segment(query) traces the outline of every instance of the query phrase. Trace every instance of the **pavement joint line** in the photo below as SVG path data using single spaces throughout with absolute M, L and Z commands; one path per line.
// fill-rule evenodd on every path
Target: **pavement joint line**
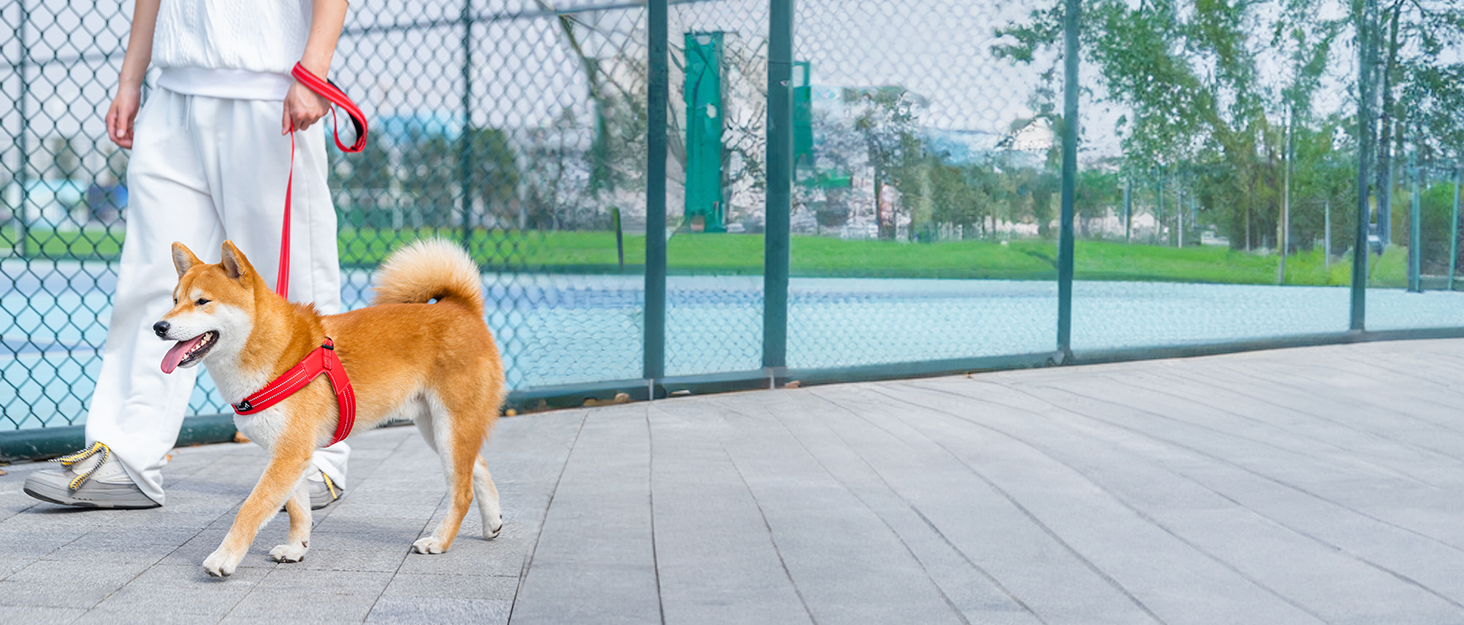
M 1124 596 L 1137 607 L 1158 623 L 1167 625 L 1166 621 L 1112 576 L 1104 571 L 1067 541 L 1023 504 L 1011 493 L 974 467 L 962 457 L 953 451 L 942 441 L 932 438 L 930 440 L 965 467 L 975 476 L 1003 497 L 1051 539 L 1074 556 L 1078 561 Z M 894 399 L 879 389 L 870 389 L 873 393 Z
M 655 512 L 654 461 L 655 455 L 654 434 L 650 417 L 650 413 L 655 402 L 647 401 L 643 413 L 646 428 L 647 446 L 647 497 L 650 511 L 649 520 L 651 539 L 652 562 L 656 588 L 658 613 L 661 625 L 666 625 L 666 620 L 660 570 L 660 564 L 657 552 L 657 535 L 655 529 Z
M 948 549 L 957 554 L 974 570 L 1026 612 L 1031 615 L 1042 625 L 1049 625 L 1044 618 L 1004 585 L 993 575 L 983 567 L 979 565 L 963 550 L 957 546 L 912 502 L 891 485 L 882 473 L 870 462 L 866 456 L 855 451 L 858 456 L 893 494 L 908 506 L 935 534 Z M 814 397 L 856 418 L 860 419 L 889 436 L 898 440 L 897 436 L 882 425 L 856 412 L 826 396 L 815 388 L 808 390 Z M 836 429 L 830 428 L 843 440 L 847 441 Z M 852 452 L 855 447 L 848 445 Z
M 1452 551 L 1464 553 L 1464 548 L 1375 516 L 1348 505 L 1324 496 L 1280 478 L 1271 476 L 1239 463 L 1222 457 L 1214 453 L 1184 443 L 1134 429 L 1134 428 L 1090 415 L 1068 410 L 1071 414 L 1077 414 L 1161 443 L 1172 445 L 1203 456 L 1253 476 L 1305 495 L 1372 521 L 1421 538 Z M 1126 405 L 1055 387 L 1046 387 L 1052 390 L 1068 393 L 1082 399 L 1130 409 L 1171 420 L 1151 411 Z M 1215 432 L 1212 428 L 1201 428 Z M 1245 441 L 1247 437 L 1237 437 Z
M 413 548 L 409 545 L 398 561 L 391 575 L 373 600 L 371 605 L 362 621 L 369 619 L 371 613 L 375 608 L 381 597 L 399 572 L 402 564 L 409 555 Z M 411 438 L 411 435 L 405 437 L 385 455 L 384 461 L 376 465 L 368 475 L 357 483 L 357 488 L 383 470 L 390 458 L 401 450 Z M 418 537 L 422 533 L 440 508 L 447 495 L 445 492 L 443 496 L 439 501 L 432 515 L 429 515 L 424 523 L 423 529 L 418 531 Z M 334 512 L 337 506 L 330 506 L 330 512 Z
M 769 416 L 775 419 L 784 430 L 824 472 L 829 478 L 840 484 L 843 489 L 863 506 L 865 510 L 880 521 L 900 543 L 907 553 L 912 557 L 925 573 L 928 581 L 962 622 L 970 625 L 963 612 L 958 608 L 931 574 L 925 564 L 910 546 L 903 536 L 858 493 L 844 480 L 834 473 L 778 415 L 770 410 L 766 410 Z M 836 436 L 880 478 L 881 482 L 888 488 L 888 482 L 861 456 L 848 445 L 847 440 L 835 432 Z
M 47 556 L 52 554 L 81 539 L 91 532 L 96 526 L 94 525 L 71 540 L 39 556 L 29 564 L 2 577 L 0 577 L 0 581 L 3 581 L 43 560 Z M 70 511 L 69 514 L 76 514 L 78 511 Z
M 797 597 L 806 615 L 813 625 L 818 625 L 819 621 L 809 606 L 806 598 L 793 576 L 775 536 L 762 504 L 748 482 L 745 474 L 733 455 L 726 447 L 724 442 L 719 438 L 718 443 L 719 447 L 737 473 L 744 489 L 755 505 L 764 524 L 765 532 L 788 582 Z M 751 417 L 734 408 L 729 408 L 729 412 L 747 417 Z
M 1225 371 L 1249 380 L 1255 383 L 1272 383 L 1285 389 L 1289 389 L 1310 395 L 1308 390 L 1302 387 L 1275 379 L 1257 377 L 1246 371 L 1228 368 L 1224 368 Z M 1456 433 L 1464 434 L 1464 429 L 1454 428 L 1447 422 L 1429 420 L 1409 413 L 1399 412 L 1398 414 L 1413 421 L 1449 430 Z M 1349 401 L 1361 403 L 1380 410 L 1392 410 L 1372 402 L 1365 398 L 1352 396 Z
M 1237 419 L 1265 428 L 1282 431 L 1295 437 L 1304 436 L 1278 423 L 1268 422 L 1226 408 L 1221 405 L 1208 406 L 1184 396 L 1140 384 L 1141 380 L 1131 380 L 1126 383 L 1131 387 L 1172 398 L 1178 402 L 1199 406 L 1204 409 L 1214 410 Z M 1188 421 L 1167 419 L 1173 422 L 1214 432 L 1218 435 L 1239 438 L 1250 443 L 1274 449 L 1284 454 L 1291 454 L 1311 459 L 1321 464 L 1336 464 L 1333 460 L 1315 454 L 1280 446 L 1265 439 L 1243 435 Z M 1342 452 L 1351 451 L 1332 442 L 1310 437 L 1311 442 Z M 1137 405 L 1129 401 L 1115 402 L 1115 404 L 1151 414 L 1158 414 L 1146 408 L 1147 404 Z M 1433 487 L 1438 486 L 1427 481 L 1399 471 L 1399 474 L 1419 483 Z M 1058 390 L 1076 391 L 1048 386 L 1043 388 Z M 1132 395 L 1125 394 L 1125 399 L 1131 399 Z
M 507 621 L 512 624 L 514 612 L 518 605 L 518 599 L 523 587 L 543 534 L 543 526 L 548 517 L 565 472 L 577 446 L 578 440 L 590 415 L 590 411 L 581 409 L 579 423 L 568 449 L 565 453 L 564 460 L 544 508 L 543 517 L 540 521 L 539 526 L 534 538 L 534 543 L 526 555 L 522 573 L 519 578 L 510 607 Z
M 274 561 L 273 565 L 268 567 L 268 571 L 260 579 L 250 586 L 249 591 L 243 594 L 239 599 L 229 606 L 229 608 L 220 619 L 221 621 L 229 617 L 239 605 L 245 601 L 276 571 L 280 569 L 280 563 Z M 321 514 L 318 520 L 312 510 L 312 537 L 316 526 L 338 508 L 338 501 L 336 505 L 332 505 L 324 509 L 325 514 Z M 356 488 L 358 488 L 365 482 L 382 470 L 387 463 L 384 461 L 373 466 L 366 476 L 356 482 Z M 392 455 L 396 453 L 406 444 L 410 437 L 408 436 L 399 441 L 385 456 L 388 461 Z M 238 506 L 234 506 L 224 513 L 221 517 L 233 511 Z M 221 459 L 226 456 L 221 455 Z M 375 604 L 373 600 L 373 609 Z M 369 609 L 367 614 L 369 618 Z
M 813 387 L 806 392 L 712 395 L 625 409 L 568 410 L 513 422 L 489 452 L 508 450 L 524 525 L 503 548 L 474 549 L 460 562 L 391 551 L 410 534 L 428 532 L 446 508 L 445 495 L 432 502 L 437 457 L 407 429 L 362 439 L 355 499 L 316 512 L 332 543 L 313 566 L 251 562 L 224 585 L 210 584 L 192 560 L 226 529 L 261 457 L 254 446 L 224 445 L 174 451 L 170 485 L 179 502 L 157 514 L 57 510 L 19 494 L 19 484 L 39 462 L 10 471 L 0 526 L 1 604 L 34 604 L 10 616 L 37 614 L 58 623 L 143 619 L 180 611 L 210 613 L 186 619 L 205 624 L 308 608 L 326 619 L 410 618 L 435 596 L 448 598 L 441 614 L 544 617 L 561 622 L 605 618 L 632 596 L 647 622 L 652 591 L 664 622 L 715 620 L 722 592 L 777 619 L 841 619 L 882 612 L 971 622 L 1149 621 L 1121 592 L 1127 589 L 1173 623 L 1221 621 L 1218 615 L 1272 614 L 1275 621 L 1450 622 L 1463 615 L 1464 534 L 1453 531 L 1464 511 L 1446 492 L 1464 483 L 1464 425 L 1454 418 L 1464 386 L 1445 384 L 1448 372 L 1464 375 L 1464 359 L 1433 356 L 1446 348 L 1464 354 L 1464 338 L 1413 351 L 1393 343 L 1140 363 Z M 606 594 L 569 548 L 583 547 L 597 519 L 611 520 L 623 506 L 651 519 L 624 548 L 654 557 L 631 595 Z M 603 491 L 601 462 L 639 462 L 599 443 L 606 432 L 622 443 L 647 442 L 648 495 L 633 471 L 615 479 L 621 490 Z M 850 562 L 888 563 L 898 590 L 876 594 L 860 588 L 879 573 L 847 571 Z M 1116 590 L 1053 543 L 1032 515 L 1124 587 Z M 700 568 L 692 557 L 731 548 L 730 571 Z M 718 508 L 697 508 L 698 502 L 736 509 L 735 523 L 704 524 Z M 549 513 L 577 521 L 566 531 L 544 531 Z M 1397 373 L 1414 367 L 1432 375 L 1433 384 Z M 1024 603 L 989 578 L 993 572 L 1023 595 Z M 588 487 L 597 499 L 569 501 Z M 573 589 L 552 585 L 579 576 Z M 765 525 L 757 534 L 754 507 Z M 786 575 L 777 579 L 773 554 Z
M 1111 499 L 1144 521 L 1226 569 L 1236 574 L 1242 579 L 1304 613 L 1322 622 L 1327 622 L 1325 618 L 1252 576 L 1205 548 L 1186 538 L 1135 505 L 1100 481 L 1093 479 L 1086 473 L 1040 446 L 990 424 L 978 422 L 947 410 L 911 402 L 914 406 L 943 414 L 954 419 L 971 424 L 1007 438 L 1033 450 L 1084 479 L 1089 484 L 1100 490 Z M 933 437 L 905 419 L 898 416 L 910 428 L 934 443 Z M 932 389 L 918 385 L 911 385 L 911 388 L 946 393 L 943 389 Z
M 1379 523 L 1444 545 L 1456 551 L 1461 550 L 1436 539 L 1373 517 L 1281 481 L 1188 445 L 1141 432 L 1135 429 L 1061 407 L 1029 394 L 1033 398 L 1053 406 L 1058 409 L 1087 419 L 1094 420 L 1162 444 L 1171 445 L 1209 459 L 1217 464 L 1229 466 L 1258 478 L 1312 497 L 1320 501 Z M 1313 541 L 1335 552 L 1343 554 L 1362 564 L 1389 575 L 1459 608 L 1464 608 L 1464 605 L 1419 582 L 1392 569 L 1305 530 L 1280 520 L 1244 504 L 1230 496 L 1199 481 L 1170 471 L 1223 498 L 1239 508 L 1249 511 L 1274 524 Z
M 769 411 L 779 422 L 787 433 L 823 471 L 828 477 L 836 482 L 871 515 L 880 521 L 906 552 L 920 567 L 931 587 L 935 589 L 955 616 L 965 625 L 971 625 L 969 620 L 931 573 L 926 563 L 898 530 L 857 490 L 836 472 L 830 469 L 818 455 L 811 450 L 803 439 L 788 426 L 786 422 Z M 912 505 L 902 497 L 895 493 L 884 476 L 835 429 L 820 417 L 815 416 L 819 424 L 842 443 L 844 448 L 852 454 L 871 472 L 878 478 L 882 487 L 907 506 L 913 509 Z
M 1454 462 L 1459 462 L 1454 456 L 1404 440 L 1386 436 L 1374 431 L 1356 427 L 1346 422 L 1331 418 L 1325 415 L 1286 406 L 1263 399 L 1245 395 L 1230 389 L 1216 386 L 1212 387 L 1218 393 L 1237 398 L 1243 401 L 1252 400 L 1260 403 L 1276 411 L 1298 415 L 1323 422 L 1332 427 L 1352 432 L 1362 436 L 1378 440 L 1409 449 L 1415 452 L 1434 456 L 1438 459 Z M 1392 467 L 1379 467 L 1387 472 L 1394 472 L 1434 488 L 1440 488 L 1440 486 L 1402 470 Z M 1331 447 L 1343 452 L 1352 452 L 1348 448 L 1326 441 L 1314 436 L 1308 436 L 1308 440 Z M 1292 436 L 1300 437 L 1307 436 L 1292 429 L 1277 425 L 1281 430 Z M 1186 381 L 1162 375 L 1160 376 L 1180 384 Z M 1239 416 L 1233 411 L 1217 408 L 1228 414 Z M 1163 393 L 1175 397 L 1180 397 L 1169 393 Z M 1152 387 L 1144 387 L 1153 391 Z

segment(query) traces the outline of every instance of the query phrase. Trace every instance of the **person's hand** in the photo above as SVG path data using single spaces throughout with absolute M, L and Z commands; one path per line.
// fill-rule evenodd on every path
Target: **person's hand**
M 330 102 L 295 79 L 284 100 L 282 124 L 282 134 L 287 134 L 294 130 L 305 130 L 330 112 Z
M 106 121 L 109 138 L 117 145 L 125 149 L 131 149 L 133 145 L 134 133 L 134 123 L 139 107 L 141 97 L 140 88 L 119 87 L 118 92 L 111 104 L 106 116 Z

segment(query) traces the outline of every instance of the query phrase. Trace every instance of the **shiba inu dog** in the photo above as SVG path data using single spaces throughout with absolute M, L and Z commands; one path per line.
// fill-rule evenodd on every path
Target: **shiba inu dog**
M 436 554 L 448 551 L 476 495 L 485 539 L 495 538 L 503 525 L 498 493 L 479 450 L 496 420 L 505 395 L 503 369 L 494 339 L 484 321 L 484 304 L 478 268 L 463 250 L 445 241 L 427 239 L 395 251 L 382 266 L 372 307 L 323 317 L 312 306 L 291 303 L 275 294 L 231 241 L 223 242 L 221 263 L 205 264 L 180 242 L 171 247 L 179 280 L 174 292 L 175 306 L 153 326 L 160 339 L 176 341 L 161 363 L 164 372 L 205 362 L 220 393 L 235 405 L 296 365 L 317 348 L 331 341 L 355 391 L 357 433 L 396 416 L 414 419 L 425 440 L 441 457 L 452 502 L 450 510 L 432 534 L 412 543 L 418 553 Z M 323 375 L 283 401 L 257 413 L 235 416 L 237 428 L 271 455 L 265 472 L 242 506 L 221 545 L 202 564 L 210 576 L 228 576 L 234 572 L 264 523 L 284 505 L 290 520 L 287 542 L 272 549 L 269 556 L 280 562 L 299 562 L 308 550 L 312 518 L 304 479 L 314 449 L 330 441 L 337 428 L 339 408 L 329 381 Z

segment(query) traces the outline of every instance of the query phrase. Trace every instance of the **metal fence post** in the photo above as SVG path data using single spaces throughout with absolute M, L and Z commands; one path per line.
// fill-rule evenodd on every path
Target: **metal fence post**
M 29 12 L 24 0 L 19 3 L 20 15 L 18 33 L 20 45 L 20 56 L 17 66 L 20 83 L 20 93 L 18 106 L 20 117 L 20 125 L 18 145 L 20 152 L 19 168 L 16 178 L 19 199 L 18 206 L 12 207 L 14 217 L 16 224 L 16 240 L 13 244 L 12 253 L 23 258 L 28 257 L 28 218 L 29 195 L 27 175 L 29 167 L 29 145 L 28 140 L 30 115 L 28 110 L 29 90 L 30 85 L 28 76 L 30 53 L 27 37 L 28 33 Z
M 1464 163 L 1455 162 L 1454 198 L 1451 225 L 1451 238 L 1449 269 L 1447 284 L 1447 290 L 1452 292 L 1454 287 L 1454 278 L 1458 249 L 1459 212 L 1460 204 L 1460 191 L 1461 173 L 1464 173 Z
M 472 80 L 472 34 L 473 20 L 471 0 L 464 0 L 460 18 L 463 28 L 462 42 L 463 62 L 462 70 L 463 92 L 461 104 L 463 111 L 461 134 L 458 147 L 459 183 L 461 195 L 460 222 L 460 243 L 471 251 L 470 238 L 472 234 L 471 219 L 474 195 L 472 178 L 474 173 L 472 118 L 471 108 L 473 87 Z
M 1131 192 L 1132 190 L 1132 176 L 1131 174 L 1125 179 L 1124 196 L 1124 240 L 1126 244 L 1131 243 L 1132 200 Z
M 1421 276 L 1421 205 L 1419 196 L 1421 183 L 1421 170 L 1417 163 L 1417 146 L 1410 154 L 1410 167 L 1412 175 L 1410 195 L 1409 285 L 1408 291 L 1422 293 Z
M 1074 232 L 1073 228 L 1076 179 L 1077 172 L 1076 153 L 1078 122 L 1078 67 L 1080 0 L 1065 0 L 1064 32 L 1065 50 L 1064 119 L 1062 153 L 1061 221 L 1059 239 L 1058 272 L 1058 311 L 1057 348 L 1064 358 L 1071 354 L 1071 337 L 1074 264 Z
M 1359 10 L 1357 30 L 1359 46 L 1358 107 L 1359 138 L 1358 161 L 1358 197 L 1351 291 L 1350 330 L 1365 331 L 1366 299 L 1366 286 L 1370 249 L 1368 239 L 1369 205 L 1369 153 L 1373 146 L 1374 124 L 1372 106 L 1373 97 L 1372 82 L 1375 58 L 1373 30 L 1376 11 L 1376 0 L 1364 0 Z
M 645 292 L 643 340 L 643 376 L 647 379 L 653 400 L 655 380 L 665 376 L 666 266 L 666 179 L 668 94 L 669 84 L 668 51 L 668 0 L 650 0 L 648 4 L 649 70 L 648 95 L 648 130 L 647 197 L 645 263 Z
M 770 20 L 768 69 L 767 178 L 765 233 L 763 367 L 770 369 L 786 367 L 790 249 L 790 222 L 793 174 L 793 120 L 794 114 L 792 72 L 793 66 L 794 0 L 770 0 Z

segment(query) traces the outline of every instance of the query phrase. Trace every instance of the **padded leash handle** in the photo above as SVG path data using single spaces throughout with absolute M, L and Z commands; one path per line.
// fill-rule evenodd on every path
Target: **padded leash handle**
M 360 152 L 364 149 L 368 130 L 366 117 L 355 103 L 331 81 L 318 77 L 305 68 L 298 62 L 292 70 L 292 76 L 313 91 L 330 101 L 334 106 L 338 106 L 346 112 L 355 129 L 355 141 L 350 147 L 344 145 L 339 139 L 338 120 L 333 106 L 331 110 L 333 120 L 334 138 L 337 146 L 343 151 L 353 153 Z
M 333 138 L 338 148 L 345 152 L 354 153 L 360 152 L 365 148 L 368 129 L 366 117 L 357 105 L 331 81 L 318 77 L 298 63 L 292 68 L 292 76 L 308 88 L 325 98 L 332 104 Z M 291 135 L 291 149 L 290 172 L 287 183 L 281 241 L 280 259 L 275 291 L 282 298 L 288 298 L 291 203 L 295 150 L 294 131 Z M 338 118 L 336 112 L 337 105 L 346 112 L 355 129 L 355 140 L 351 146 L 344 145 L 339 137 Z

